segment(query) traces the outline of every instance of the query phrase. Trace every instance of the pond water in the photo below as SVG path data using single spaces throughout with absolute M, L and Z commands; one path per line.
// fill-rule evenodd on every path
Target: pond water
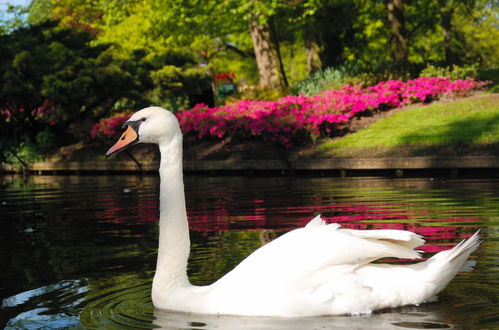
M 189 277 L 194 284 L 209 284 L 231 269 L 242 259 L 261 245 L 289 230 L 303 225 L 319 212 L 327 221 L 340 223 L 347 228 L 391 228 L 411 230 L 426 237 L 425 257 L 450 247 L 480 228 L 483 244 L 472 256 L 478 262 L 472 273 L 460 273 L 440 295 L 438 302 L 386 310 L 372 315 L 291 319 L 204 316 L 154 310 L 149 296 L 156 260 L 159 180 L 157 176 L 117 176 L 33 176 L 25 178 L 13 176 L 0 177 L 0 327 L 33 329 L 84 328 L 120 329 L 124 328 L 215 329 L 360 329 L 495 328 L 499 323 L 498 303 L 499 291 L 499 180 L 481 179 L 445 179 L 415 178 L 411 179 L 306 177 L 215 177 L 190 175 L 185 178 L 188 213 L 190 218 L 192 249 L 189 265 Z

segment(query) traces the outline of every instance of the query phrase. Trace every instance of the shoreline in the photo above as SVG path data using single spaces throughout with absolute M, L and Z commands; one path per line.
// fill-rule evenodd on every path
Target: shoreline
M 267 174 L 281 175 L 306 173 L 325 174 L 342 177 L 371 175 L 376 176 L 394 176 L 398 177 L 437 173 L 445 176 L 458 177 L 464 174 L 486 174 L 494 176 L 499 175 L 499 156 L 456 156 L 454 157 L 395 157 L 373 158 L 335 158 L 325 159 L 291 160 L 276 159 L 272 160 L 212 160 L 184 161 L 184 172 L 215 175 L 222 174 L 250 175 Z M 144 173 L 156 173 L 160 164 L 156 161 L 145 161 L 141 162 L 127 161 L 101 160 L 97 161 L 71 161 L 49 162 L 34 162 L 28 169 L 16 168 L 6 164 L 0 165 L 0 175 L 10 174 L 54 175 L 65 174 L 121 174 Z

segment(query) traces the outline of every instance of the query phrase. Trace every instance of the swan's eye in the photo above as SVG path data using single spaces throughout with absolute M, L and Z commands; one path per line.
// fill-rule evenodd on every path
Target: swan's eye
M 146 117 L 142 117 L 141 120 L 143 122 L 145 122 L 147 118 Z

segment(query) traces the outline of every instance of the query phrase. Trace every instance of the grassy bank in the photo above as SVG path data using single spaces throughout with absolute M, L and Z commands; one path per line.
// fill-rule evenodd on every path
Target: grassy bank
M 487 94 L 456 101 L 442 102 L 398 112 L 388 117 L 379 120 L 367 128 L 335 140 L 322 142 L 318 147 L 314 156 L 319 158 L 342 157 L 374 157 L 397 156 L 434 156 L 481 155 L 497 155 L 499 151 L 499 94 Z

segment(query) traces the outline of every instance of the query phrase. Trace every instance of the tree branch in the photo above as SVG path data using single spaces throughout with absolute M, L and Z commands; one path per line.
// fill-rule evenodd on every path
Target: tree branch
M 29 165 L 25 162 L 19 157 L 14 149 L 9 147 L 9 150 L 16 159 L 20 162 L 24 169 L 25 170 L 27 170 L 29 166 L 27 166 Z
M 224 47 L 226 51 L 232 51 L 238 54 L 243 57 L 255 58 L 255 54 L 252 52 L 248 52 L 241 50 L 238 48 L 232 45 L 226 43 L 225 45 L 224 43 Z

